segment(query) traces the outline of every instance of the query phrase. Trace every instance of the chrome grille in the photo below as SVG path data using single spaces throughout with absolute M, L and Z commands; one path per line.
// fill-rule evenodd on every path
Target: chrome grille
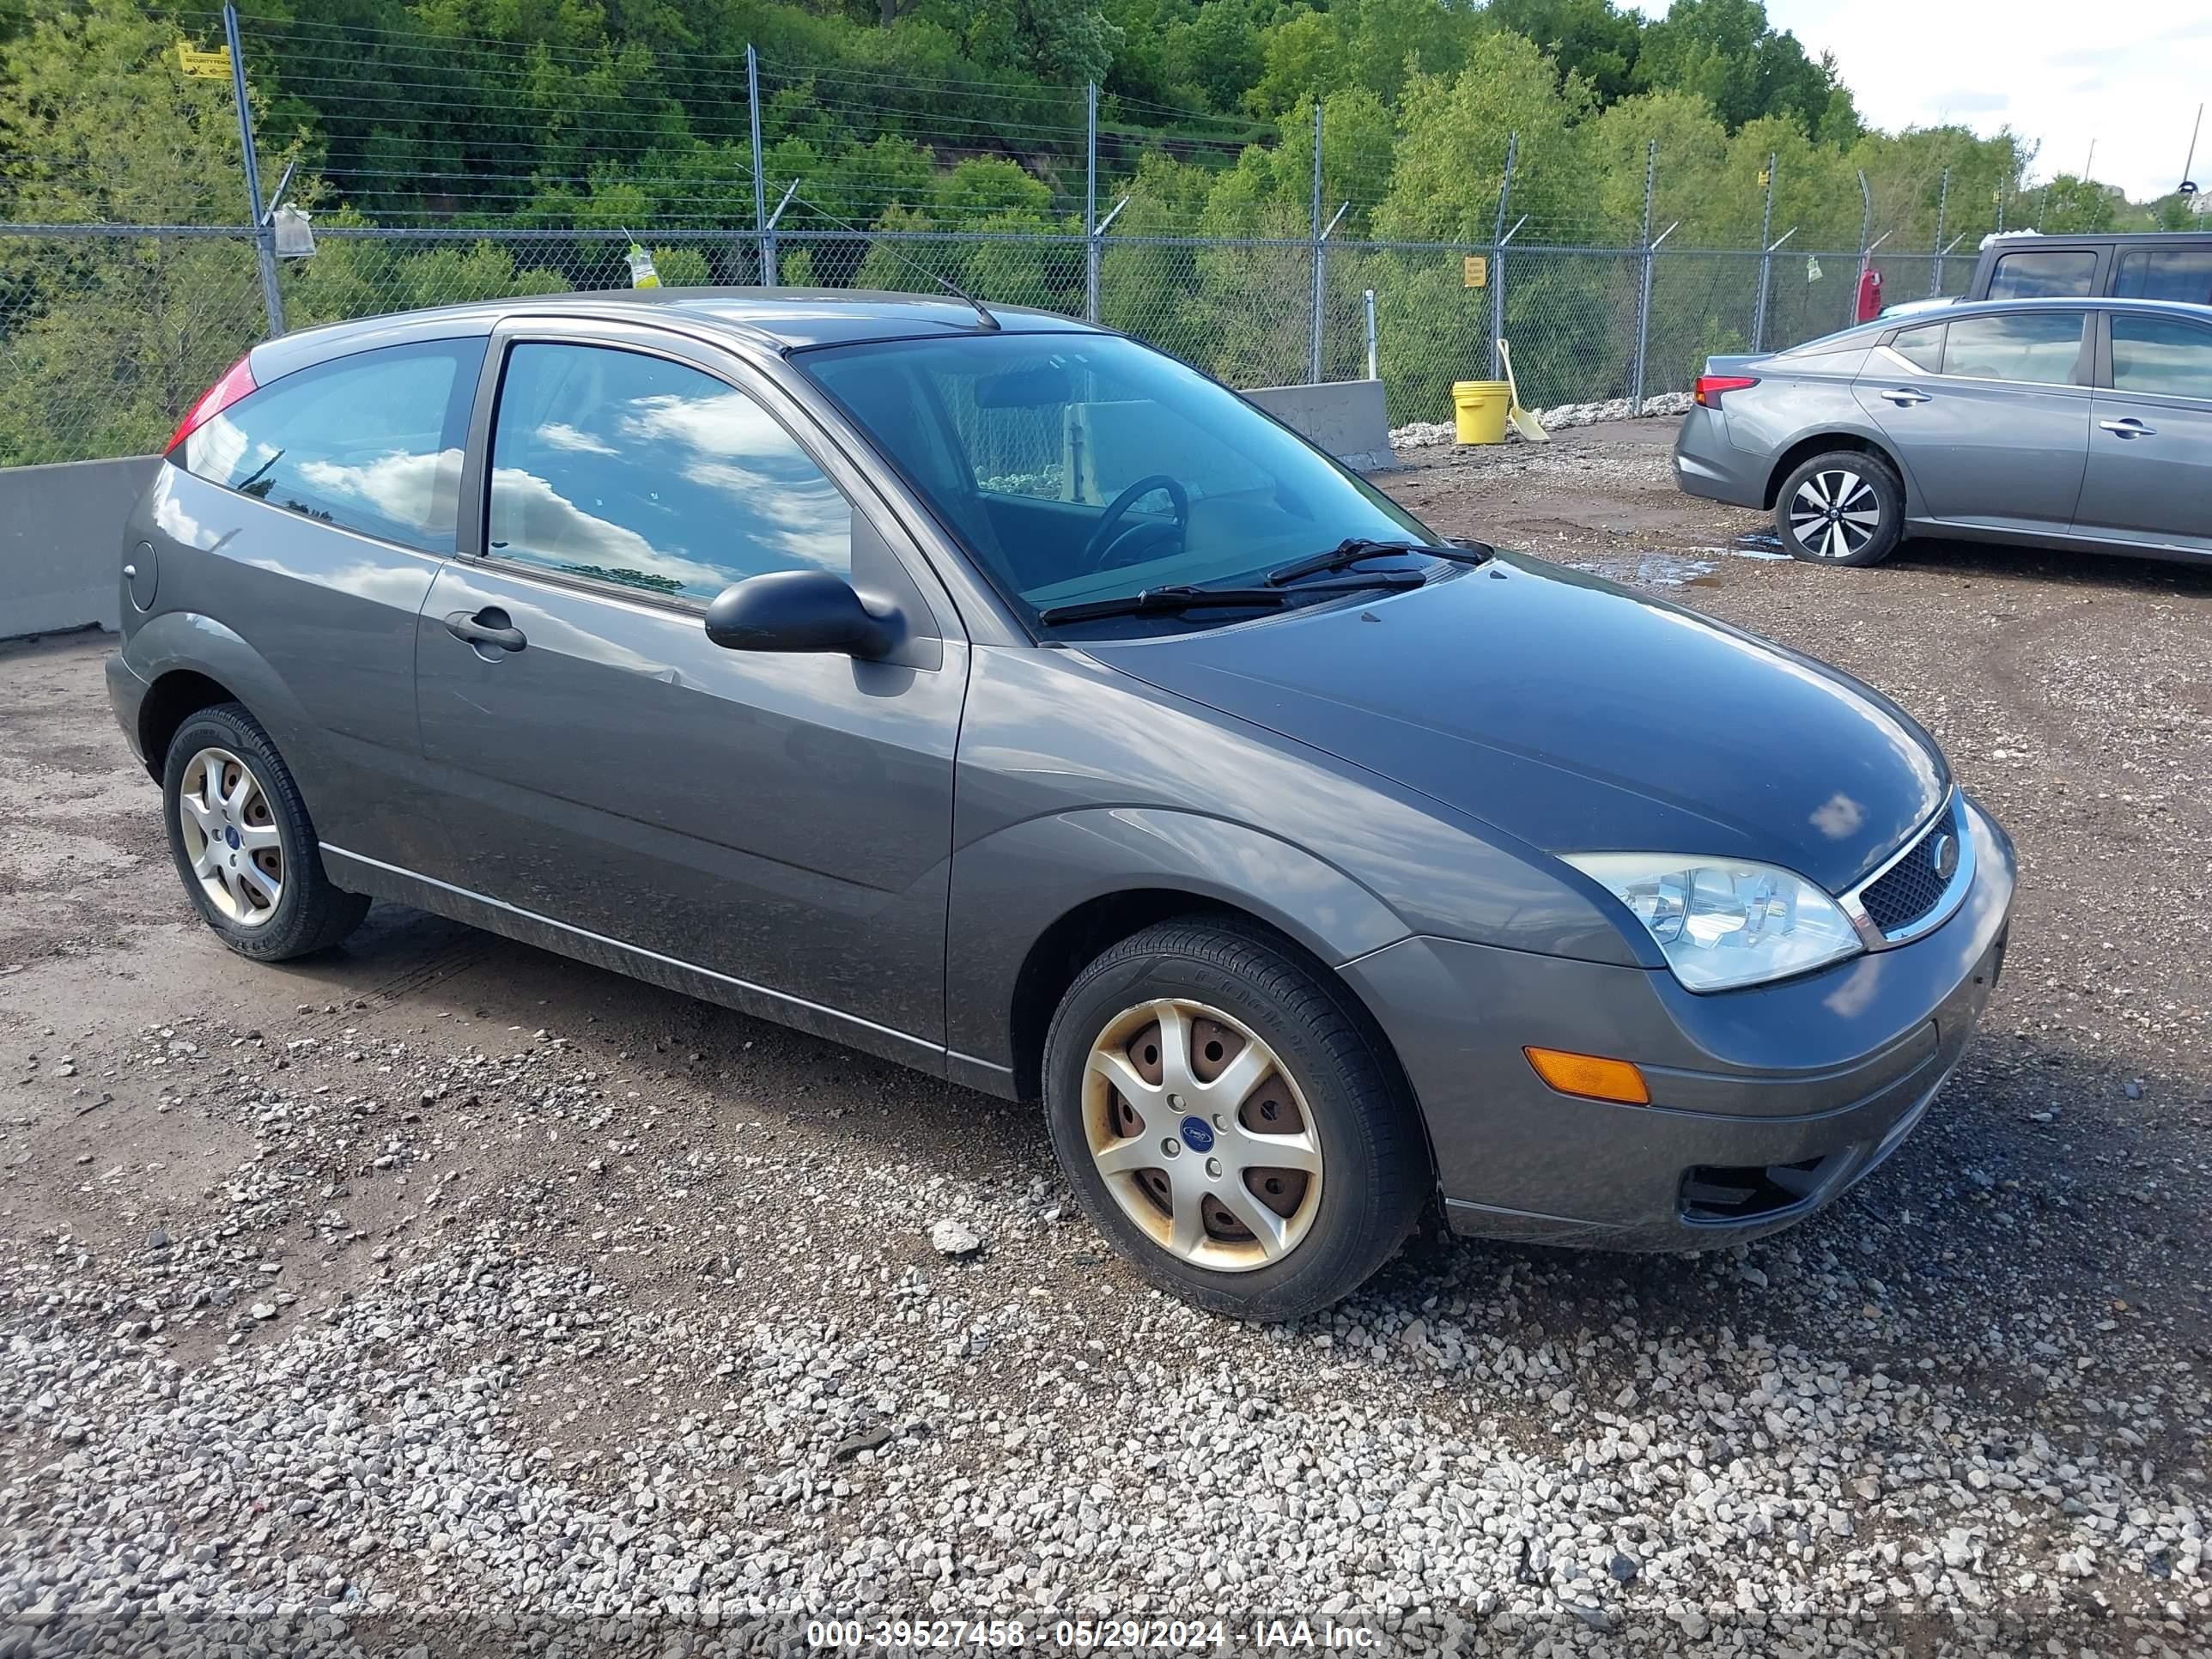
M 1937 850 L 1947 837 L 1956 843 L 1964 832 L 1954 802 L 1886 872 L 1859 891 L 1858 898 L 1869 919 L 1885 936 L 1896 933 L 1926 918 L 1942 900 L 1950 882 L 1937 868 Z

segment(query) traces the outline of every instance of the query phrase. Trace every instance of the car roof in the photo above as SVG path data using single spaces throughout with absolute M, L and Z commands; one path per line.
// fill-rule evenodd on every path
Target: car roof
M 2171 314 L 2201 321 L 2212 321 L 2212 304 L 2154 299 L 2091 295 L 2075 295 L 1972 301 L 1960 299 L 1949 307 L 1907 313 L 1875 319 L 1905 326 L 1934 322 L 1966 314 L 2074 310 L 2094 308 L 2124 313 L 2134 312 Z
M 2076 233 L 2044 233 L 2030 231 L 1998 233 L 1980 250 L 1982 253 L 2106 245 L 2153 246 L 2212 242 L 2212 231 L 2189 230 L 2125 233 L 2087 232 Z
M 349 320 L 283 336 L 253 349 L 256 378 L 288 373 L 337 355 L 380 345 L 484 332 L 506 318 L 537 315 L 636 321 L 641 310 L 691 332 L 717 334 L 778 354 L 813 346 L 964 334 L 1105 331 L 1074 318 L 1028 307 L 992 305 L 988 308 L 999 330 L 992 330 L 972 304 L 951 295 L 840 289 L 700 288 L 597 290 L 485 300 Z

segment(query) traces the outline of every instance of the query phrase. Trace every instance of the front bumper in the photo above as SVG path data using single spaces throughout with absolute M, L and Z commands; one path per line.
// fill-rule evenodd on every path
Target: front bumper
M 1879 1166 L 1912 1131 L 1960 1057 L 2001 969 L 2014 881 L 2014 850 L 2001 830 L 1968 800 L 1965 815 L 1978 861 L 1973 886 L 1950 920 L 1915 942 L 1777 984 L 1705 996 L 1686 993 L 1667 971 L 1616 967 L 1435 939 L 1408 939 L 1361 957 L 1343 969 L 1391 1036 L 1424 1110 L 1450 1224 L 1461 1233 L 1623 1249 L 1698 1249 L 1738 1242 L 1803 1220 Z M 1654 1103 L 1637 1108 L 1561 1095 L 1540 1082 L 1520 1051 L 1525 1044 L 1632 1059 L 1650 1083 Z
M 1763 459 L 1731 444 L 1725 415 L 1720 409 L 1693 406 L 1686 415 L 1677 437 L 1674 457 L 1674 475 L 1679 487 L 1686 494 L 1743 507 L 1763 508 L 1765 464 Z

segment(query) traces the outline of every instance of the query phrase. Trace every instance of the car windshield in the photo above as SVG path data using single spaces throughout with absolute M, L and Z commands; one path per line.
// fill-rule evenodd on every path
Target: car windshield
M 1009 599 L 1035 623 L 1042 613 L 1172 586 L 1233 586 L 1348 540 L 1428 543 L 1431 533 L 1364 481 L 1322 456 L 1228 390 L 1170 357 L 1116 336 L 1008 332 L 814 349 L 794 358 L 851 415 Z M 1174 626 L 1205 626 L 1235 618 L 1234 610 L 1196 609 L 1174 615 Z

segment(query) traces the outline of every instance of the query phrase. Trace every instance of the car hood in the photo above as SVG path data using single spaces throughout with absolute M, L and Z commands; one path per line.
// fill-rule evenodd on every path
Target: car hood
M 1789 867 L 1835 893 L 1852 886 L 1935 811 L 1950 787 L 1946 763 L 1924 731 L 1884 697 L 1836 670 L 1683 609 L 1543 562 L 1504 554 L 1488 566 L 1433 580 L 1422 588 L 1157 640 L 1086 643 L 1085 650 L 1115 671 L 1316 747 L 1468 814 L 1547 852 L 1638 850 L 1741 858 Z

